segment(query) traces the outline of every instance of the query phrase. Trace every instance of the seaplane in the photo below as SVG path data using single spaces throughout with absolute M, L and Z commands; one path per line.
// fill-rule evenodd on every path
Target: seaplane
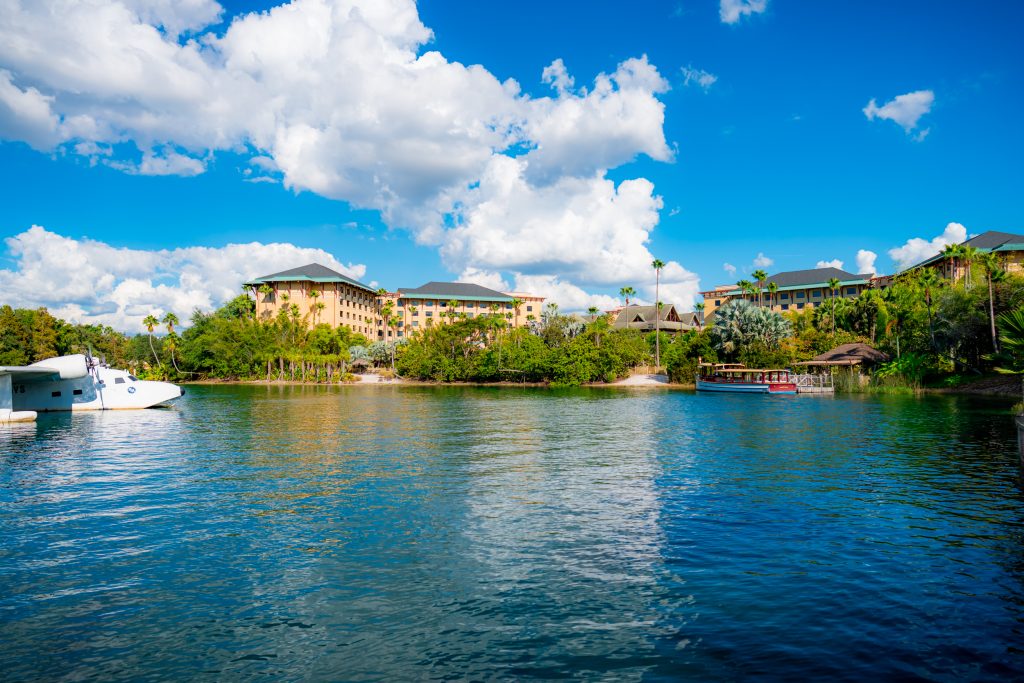
M 45 360 L 26 366 L 0 366 L 0 423 L 35 421 L 38 412 L 142 409 L 168 404 L 185 394 L 179 386 L 166 382 L 139 380 L 127 371 L 111 368 L 104 362 L 86 354 L 74 354 Z

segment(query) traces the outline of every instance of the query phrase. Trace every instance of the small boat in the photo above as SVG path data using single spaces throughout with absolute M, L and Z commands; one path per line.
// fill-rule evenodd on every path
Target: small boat
M 782 394 L 797 394 L 797 387 L 788 369 L 761 369 L 747 368 L 742 364 L 721 364 L 699 363 L 696 387 L 698 391 Z

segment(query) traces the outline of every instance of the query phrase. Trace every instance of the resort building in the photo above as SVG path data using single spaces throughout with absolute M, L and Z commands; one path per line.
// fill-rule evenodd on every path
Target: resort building
M 775 312 L 812 308 L 831 299 L 833 292 L 829 283 L 833 279 L 840 281 L 834 296 L 846 298 L 855 298 L 866 289 L 873 288 L 877 279 L 873 274 L 855 274 L 835 268 L 829 267 L 814 269 L 784 272 L 769 276 L 762 284 L 758 296 L 757 282 L 753 282 L 753 290 L 745 292 L 735 285 L 724 285 L 701 293 L 704 298 L 704 319 L 709 324 L 717 309 L 734 299 L 745 299 L 754 303 L 759 303 Z
M 470 318 L 490 314 L 499 314 L 504 316 L 511 326 L 524 326 L 532 319 L 539 319 L 545 298 L 531 294 L 519 293 L 505 293 L 475 284 L 455 282 L 430 282 L 415 288 L 401 288 L 396 292 L 388 293 L 384 303 L 391 302 L 394 312 L 400 320 L 396 329 L 388 329 L 386 338 L 382 331 L 381 338 L 391 339 L 404 336 L 425 327 L 447 323 L 457 319 Z
M 334 327 L 345 326 L 372 339 L 378 337 L 379 327 L 377 320 L 377 294 L 371 287 L 319 264 L 314 263 L 258 278 L 244 284 L 254 292 L 256 303 L 256 315 L 260 320 L 274 319 L 284 307 L 291 316 L 307 321 L 311 325 L 326 323 Z
M 634 329 L 646 332 L 654 331 L 656 327 L 662 331 L 669 332 L 682 332 L 694 329 L 697 325 L 696 315 L 692 312 L 680 314 L 674 305 L 663 305 L 660 314 L 660 320 L 656 320 L 656 307 L 652 305 L 643 306 L 639 305 L 632 305 L 609 311 L 608 315 L 613 317 L 612 328 L 617 329 Z
M 524 326 L 532 319 L 539 319 L 545 298 L 525 293 L 504 293 L 474 284 L 451 282 L 431 282 L 416 288 L 403 288 L 393 292 L 381 292 L 322 265 L 316 263 L 253 279 L 244 285 L 255 294 L 257 317 L 262 320 L 275 319 L 283 308 L 288 315 L 312 325 L 326 323 L 333 327 L 344 326 L 373 340 L 392 340 L 406 336 L 414 330 L 456 319 L 495 313 L 503 315 L 511 325 Z M 382 318 L 382 311 L 389 302 L 396 325 L 389 324 Z
M 1024 273 L 1024 235 L 992 231 L 987 231 L 958 244 L 960 248 L 969 247 L 981 254 L 994 252 L 998 255 L 1002 269 L 1012 273 Z M 944 251 L 928 259 L 909 268 L 905 272 L 924 267 L 933 267 L 945 278 L 956 281 L 964 278 L 973 259 L 966 258 L 963 251 L 951 253 Z

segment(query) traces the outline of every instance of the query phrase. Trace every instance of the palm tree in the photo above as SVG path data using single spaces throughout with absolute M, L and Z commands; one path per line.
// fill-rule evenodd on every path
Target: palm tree
M 265 305 L 265 312 L 268 307 L 267 304 L 267 299 L 269 295 L 273 290 L 271 286 L 266 283 L 264 283 L 259 286 L 258 291 L 263 296 L 263 300 Z
M 599 310 L 596 306 L 590 306 L 588 309 L 588 313 L 591 317 L 591 323 L 596 321 Z
M 736 285 L 740 290 L 744 299 L 750 294 L 753 284 L 748 280 L 745 279 L 737 281 Z
M 985 273 L 988 286 L 988 296 L 990 325 L 994 351 L 998 354 L 999 348 L 995 320 L 994 309 L 993 282 L 1001 280 L 1005 275 L 1004 271 L 1002 270 L 1000 260 L 995 252 L 989 252 L 980 256 L 980 261 Z
M 695 304 L 694 308 L 696 314 L 695 319 L 697 323 L 698 331 L 702 330 L 703 322 L 703 317 L 705 306 L 704 302 L 700 302 Z
M 515 314 L 515 327 L 518 327 L 518 321 L 522 304 L 523 306 L 524 301 L 518 298 L 513 298 L 510 303 L 512 304 Z
M 775 304 L 773 302 L 777 297 L 777 293 L 779 288 L 778 284 L 774 281 L 770 281 L 767 286 L 767 290 L 769 294 L 769 309 L 773 308 Z
M 401 321 L 401 319 L 397 314 L 391 316 L 387 319 L 388 325 L 395 331 L 395 338 L 391 345 L 391 368 L 393 372 L 395 369 L 395 355 L 397 344 L 398 325 Z
M 660 308 L 656 308 L 656 323 L 655 327 L 656 339 L 656 351 L 655 362 L 656 367 L 660 367 Z M 651 264 L 656 273 L 656 302 L 660 300 L 660 272 L 665 267 L 665 263 L 659 259 L 654 259 Z
M 828 283 L 831 293 L 831 303 L 832 313 L 831 315 L 832 335 L 835 336 L 835 304 L 836 304 L 835 300 L 837 292 L 840 287 L 840 280 L 834 277 L 829 279 Z
M 965 287 L 969 289 L 972 285 L 972 267 L 975 262 L 979 260 L 981 254 L 978 249 L 965 244 L 961 246 L 961 263 L 965 268 Z
M 313 303 L 310 307 L 311 312 L 313 312 L 314 326 L 315 326 L 317 321 L 317 317 L 319 310 L 316 305 L 321 294 L 319 291 L 310 289 L 308 296 L 313 299 Z
M 763 293 L 764 283 L 768 276 L 767 272 L 762 269 L 758 269 L 753 272 L 752 275 L 755 279 L 757 283 L 757 287 L 758 303 L 759 307 L 763 307 Z
M 315 320 L 318 322 L 326 305 L 324 302 L 317 301 L 314 305 L 316 312 Z
M 948 262 L 948 272 L 950 273 L 949 278 L 955 281 L 957 268 L 957 261 L 962 252 L 960 244 L 948 244 L 943 249 L 941 254 Z
M 447 307 L 446 316 L 450 323 L 454 323 L 457 316 L 458 301 L 453 299 L 447 302 Z
M 932 306 L 932 291 L 940 285 L 940 279 L 936 272 L 933 268 L 925 268 L 919 278 L 919 283 L 923 289 L 925 296 L 925 300 L 928 312 L 930 339 L 933 350 L 935 346 L 935 341 Z
M 620 296 L 624 297 L 625 301 L 625 308 L 629 308 L 630 297 L 635 296 L 636 292 L 632 286 L 628 286 L 620 288 Z M 628 329 L 629 325 L 628 314 L 624 315 L 624 317 L 626 320 L 626 328 Z
M 176 335 L 174 329 L 174 325 L 179 324 L 179 320 L 173 312 L 168 311 L 161 321 L 167 325 L 169 342 L 168 346 L 172 360 L 172 364 L 176 371 L 180 372 L 176 364 L 174 353 L 174 350 L 176 346 Z
M 410 316 L 415 317 L 418 313 L 418 307 L 414 306 L 415 305 L 411 305 L 406 307 Z M 419 321 L 415 321 L 413 322 L 417 322 Z
M 160 321 L 153 315 L 151 314 L 144 319 L 143 322 L 147 329 L 149 334 L 149 344 L 154 357 L 157 363 L 158 367 L 162 367 L 159 358 L 156 353 L 153 343 L 153 332 Z

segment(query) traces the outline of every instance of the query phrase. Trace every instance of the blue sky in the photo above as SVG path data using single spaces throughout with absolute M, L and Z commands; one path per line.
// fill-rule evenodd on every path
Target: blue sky
M 1022 3 L 849 2 L 799 3 L 770 0 L 734 23 L 723 22 L 720 2 L 691 0 L 667 3 L 589 3 L 584 13 L 576 3 L 522 2 L 516 4 L 421 2 L 413 11 L 433 35 L 415 54 L 437 50 L 448 64 L 479 65 L 498 82 L 517 81 L 521 101 L 556 97 L 541 73 L 560 58 L 579 98 L 594 90 L 594 78 L 644 55 L 669 88 L 648 87 L 644 106 L 663 104 L 663 122 L 639 124 L 609 156 L 587 161 L 604 140 L 600 123 L 591 138 L 573 138 L 542 180 L 530 179 L 533 189 L 573 176 L 620 182 L 646 178 L 662 204 L 652 225 L 641 208 L 621 220 L 649 221 L 640 232 L 618 223 L 604 232 L 605 252 L 627 243 L 614 231 L 647 237 L 649 254 L 680 265 L 669 291 L 683 300 L 700 288 L 734 281 L 751 270 L 759 253 L 772 261 L 769 272 L 812 267 L 835 258 L 855 272 L 857 250 L 873 251 L 879 273 L 897 268 L 887 252 L 919 237 L 906 254 L 937 248 L 949 223 L 961 224 L 969 234 L 990 230 L 1024 232 L 1019 188 L 1023 186 L 1024 51 L 1018 39 L 1024 12 Z M 126 94 L 97 92 L 90 110 L 43 58 L 0 49 L 0 64 L 17 101 L 47 96 L 61 132 L 49 135 L 4 109 L 0 90 L 0 237 L 16 238 L 35 224 L 79 247 L 86 238 L 125 255 L 256 242 L 325 250 L 366 280 L 395 288 L 482 271 L 485 283 L 499 277 L 510 286 L 558 281 L 550 295 L 570 307 L 606 302 L 624 284 L 643 287 L 641 238 L 626 260 L 636 263 L 618 282 L 554 256 L 542 266 L 493 255 L 492 224 L 474 224 L 475 238 L 429 239 L 426 224 L 409 227 L 431 199 L 400 197 L 383 204 L 340 182 L 327 187 L 278 169 L 254 172 L 253 157 L 274 157 L 286 170 L 286 148 L 257 143 L 248 122 L 230 143 L 171 126 L 156 139 L 136 122 L 117 130 L 122 112 L 109 102 Z M 11 303 L 44 305 L 87 320 L 92 316 L 126 327 L 145 302 L 115 291 L 121 280 L 147 277 L 124 272 L 105 297 L 69 291 L 49 299 L 17 289 Z M 164 264 L 149 283 L 151 293 L 166 285 L 157 306 L 215 305 L 227 287 L 198 295 Z M 4 253 L 0 283 L 54 268 L 43 248 L 27 240 Z M 899 96 L 928 92 L 930 99 L 912 126 L 864 114 L 870 100 L 882 107 Z M 202 173 L 151 175 L 138 159 L 146 145 L 174 161 L 178 153 L 198 161 Z M 232 18 L 279 3 L 222 2 L 221 21 L 200 22 L 180 36 L 225 35 Z M 163 115 L 160 95 L 128 81 L 123 87 L 154 115 Z M 82 112 L 116 130 L 83 134 L 67 122 Z M 469 88 L 455 94 L 449 116 L 482 109 Z M 551 139 L 538 132 L 522 147 L 491 146 L 497 154 L 513 155 Z M 0 14 L 0 28 L 23 31 L 27 18 Z M 550 252 L 586 242 L 586 229 L 565 242 L 552 241 Z M 50 51 L 60 53 L 59 34 L 36 37 Z M 476 187 L 473 164 L 457 180 L 461 187 Z M 105 147 L 101 154 L 82 153 L 83 139 Z M 627 111 L 615 125 L 617 130 L 640 119 Z M 511 198 L 511 210 L 523 221 L 532 216 Z M 656 160 L 659 133 L 670 153 Z M 435 170 L 408 183 L 416 192 Z M 316 161 L 334 169 L 328 149 Z M 564 170 L 577 158 L 584 159 L 583 170 Z M 373 163 L 391 151 L 373 147 Z M 443 138 L 434 156 L 445 156 Z M 476 202 L 463 196 L 454 207 Z M 259 97 L 276 94 L 268 84 Z M 359 176 L 358 164 L 344 169 Z

